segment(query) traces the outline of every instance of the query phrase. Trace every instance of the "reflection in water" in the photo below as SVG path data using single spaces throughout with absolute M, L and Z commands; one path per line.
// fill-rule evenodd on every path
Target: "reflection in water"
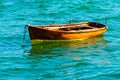
M 93 46 L 100 46 L 105 47 L 106 45 L 106 41 L 103 36 L 98 36 L 100 37 L 96 37 L 82 41 L 78 40 L 67 40 L 59 41 L 61 40 L 53 41 L 32 41 L 33 45 L 32 43 L 32 49 L 30 51 L 30 55 L 35 54 L 52 53 L 50 52 L 52 52 L 56 50 L 56 51 L 59 50 L 57 51 L 61 50 L 68 49 L 66 50 L 76 49 L 88 47 Z

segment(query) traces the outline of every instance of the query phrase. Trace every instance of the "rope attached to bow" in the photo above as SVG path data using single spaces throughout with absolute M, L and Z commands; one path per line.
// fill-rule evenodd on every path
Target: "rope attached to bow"
M 22 47 L 24 47 L 24 43 L 26 36 L 27 29 L 28 25 L 25 25 L 24 29 L 24 33 L 22 43 Z

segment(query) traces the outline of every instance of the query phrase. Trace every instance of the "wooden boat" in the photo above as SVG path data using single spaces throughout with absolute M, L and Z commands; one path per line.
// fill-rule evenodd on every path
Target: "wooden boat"
M 80 22 L 82 23 L 70 24 L 59 24 L 43 25 L 38 26 L 32 25 L 27 25 L 30 36 L 30 39 L 33 40 L 37 39 L 42 40 L 70 40 L 77 39 L 81 40 L 97 36 L 102 34 L 106 31 L 107 27 L 106 25 L 96 22 Z

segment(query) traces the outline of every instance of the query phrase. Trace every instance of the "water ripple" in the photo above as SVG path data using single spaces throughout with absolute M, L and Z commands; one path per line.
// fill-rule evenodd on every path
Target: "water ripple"
M 119 13 L 120 13 L 119 7 L 120 7 L 119 3 L 120 1 L 110 0 L 103 0 L 105 1 L 97 0 L 75 0 L 77 1 L 69 0 L 54 0 L 50 1 L 44 0 L 15 0 L 17 1 L 9 0 L 0 0 L 0 17 L 1 15 L 0 23 L 1 27 L 0 28 L 0 52 L 0 64 L 1 62 L 0 71 L 0 79 L 3 80 L 49 80 L 101 80 L 105 79 L 108 80 L 118 80 L 120 79 L 120 75 L 119 71 L 120 71 L 119 65 L 120 57 L 119 58 L 120 48 L 119 44 L 120 42 L 119 32 L 120 28 L 119 25 L 120 17 Z M 86 41 L 68 41 L 40 42 L 36 42 L 32 46 L 29 39 L 29 35 L 27 30 L 26 38 L 24 42 L 24 46 L 22 46 L 22 42 L 24 33 L 24 26 L 27 24 L 51 24 L 52 20 L 59 24 L 62 23 L 68 23 L 70 19 L 73 23 L 87 21 L 95 21 L 103 23 L 105 23 L 105 18 L 108 17 L 107 23 L 108 27 L 106 33 L 102 36 L 97 37 L 85 40 Z

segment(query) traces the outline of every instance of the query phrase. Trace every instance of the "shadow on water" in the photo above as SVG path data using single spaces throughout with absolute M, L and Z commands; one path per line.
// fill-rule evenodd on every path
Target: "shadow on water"
M 79 40 L 66 40 L 60 41 L 62 40 L 52 41 L 47 40 L 49 41 L 32 41 L 32 47 L 30 51 L 30 55 L 40 54 L 44 54 L 51 53 L 56 50 L 57 51 L 58 49 L 58 51 L 62 50 L 60 51 L 66 50 L 70 50 L 74 48 L 75 49 L 84 48 L 97 45 L 98 46 L 106 47 L 104 46 L 106 46 L 105 42 L 106 44 L 106 41 L 103 36 L 98 36 L 100 37 L 96 37 L 89 39 L 81 41 Z

